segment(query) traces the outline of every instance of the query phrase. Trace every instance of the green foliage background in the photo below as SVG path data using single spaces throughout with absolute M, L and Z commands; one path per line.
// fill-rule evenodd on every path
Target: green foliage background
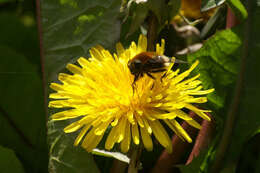
M 0 1 L 0 21 L 1 25 L 0 30 L 0 58 L 1 60 L 0 67 L 0 124 L 1 135 L 0 142 L 1 148 L 0 155 L 1 159 L 0 167 L 2 172 L 48 172 L 48 153 L 46 133 L 46 119 L 44 105 L 43 87 L 41 69 L 39 46 L 35 16 L 35 7 L 33 1 L 22 2 L 4 1 Z
M 177 14 L 180 4 L 180 0 L 170 0 L 167 4 L 162 1 L 151 0 L 146 4 L 137 4 L 133 0 L 131 7 L 123 6 L 126 1 L 116 0 L 44 0 L 40 1 L 41 8 L 36 9 L 36 2 L 31 0 L 25 1 L 0 0 L 0 88 L 0 168 L 1 172 L 34 173 L 54 172 L 52 173 L 105 172 L 111 168 L 112 159 L 100 156 L 93 156 L 82 149 L 72 145 L 77 134 L 65 134 L 62 129 L 69 121 L 57 122 L 50 121 L 48 116 L 56 110 L 47 110 L 47 98 L 44 97 L 50 92 L 49 83 L 57 80 L 58 73 L 63 72 L 67 63 L 74 63 L 79 56 L 89 57 L 88 51 L 90 47 L 100 44 L 109 50 L 114 51 L 115 43 L 120 40 L 125 46 L 129 45 L 131 40 L 136 40 L 140 32 L 140 26 L 152 12 L 158 18 L 158 34 L 165 35 L 163 27 L 166 21 Z M 259 75 L 260 35 L 258 30 L 260 26 L 260 8 L 258 0 L 244 2 L 246 10 L 240 0 L 202 0 L 201 10 L 204 11 L 224 4 L 229 6 L 241 22 L 231 29 L 219 30 L 212 36 L 205 40 L 201 49 L 196 52 L 182 57 L 190 63 L 199 58 L 200 64 L 194 73 L 200 73 L 204 88 L 215 88 L 216 92 L 209 95 L 210 104 L 204 105 L 213 110 L 213 115 L 217 123 L 217 132 L 208 149 L 204 151 L 187 166 L 179 165 L 180 171 L 184 173 L 205 172 L 211 172 L 221 154 L 222 141 L 227 140 L 229 145 L 221 163 L 221 173 L 250 172 L 255 173 L 260 172 L 260 154 L 259 145 L 260 117 L 258 113 L 260 93 L 259 91 L 260 85 Z M 161 151 L 160 148 L 153 153 L 143 153 L 144 168 L 155 162 Z M 36 10 L 41 12 L 40 21 L 43 39 L 43 56 L 41 60 L 37 27 Z M 127 13 L 120 13 L 123 7 L 128 9 Z M 168 44 L 177 44 L 170 39 Z M 237 97 L 239 87 L 242 93 Z M 232 114 L 232 110 L 237 108 L 236 112 Z M 129 16 L 123 21 L 125 16 Z

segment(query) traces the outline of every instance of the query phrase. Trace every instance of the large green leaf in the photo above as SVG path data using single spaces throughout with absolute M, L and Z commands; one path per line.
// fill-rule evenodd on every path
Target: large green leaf
M 245 33 L 244 37 L 245 43 L 245 49 L 244 47 L 246 61 L 245 62 L 245 69 L 243 86 L 242 93 L 240 97 L 240 103 L 238 107 L 236 123 L 233 133 L 230 140 L 231 144 L 229 150 L 230 155 L 227 155 L 228 160 L 232 162 L 236 162 L 241 151 L 242 147 L 245 143 L 256 131 L 260 129 L 259 103 L 260 93 L 259 89 L 260 87 L 260 82 L 259 78 L 260 70 L 260 61 L 259 57 L 260 53 L 260 37 L 258 29 L 260 26 L 260 12 L 259 14 L 260 7 L 257 3 L 257 1 L 248 1 L 249 15 L 247 23 L 245 25 Z
M 24 170 L 22 165 L 18 158 L 16 156 L 13 150 L 7 149 L 9 148 L 5 148 L 1 146 L 0 147 L 0 167 L 1 173 L 24 173 Z
M 217 109 L 219 108 L 223 108 L 225 104 L 225 100 L 227 95 L 230 91 L 228 89 L 233 86 L 235 82 L 239 64 L 241 43 L 242 43 L 240 38 L 234 30 L 227 30 L 219 31 L 212 37 L 205 42 L 202 48 L 198 51 L 194 53 L 187 56 L 188 61 L 191 62 L 198 60 L 201 62 L 195 70 L 196 71 L 201 74 L 200 78 L 205 88 L 215 88 L 215 92 L 208 95 L 209 100 L 215 105 Z
M 120 24 L 117 18 L 119 13 L 120 0 L 109 0 L 111 1 L 103 0 L 61 0 L 41 0 L 42 14 L 42 21 L 44 45 L 46 71 L 47 77 L 47 81 L 52 81 L 57 78 L 57 73 L 65 67 L 67 63 L 74 61 L 81 56 L 87 57 L 89 48 L 98 44 L 102 45 L 106 48 L 113 48 L 116 42 L 119 38 L 120 28 Z
M 237 79 L 238 74 L 241 55 L 242 40 L 241 33 L 238 27 L 233 29 L 230 29 L 219 31 L 212 37 L 205 41 L 202 48 L 196 52 L 187 56 L 188 61 L 191 62 L 198 60 L 200 61 L 198 68 L 195 69 L 196 72 L 201 74 L 200 78 L 204 87 L 207 88 L 215 88 L 215 92 L 208 95 L 208 98 L 213 105 L 212 109 L 216 111 L 213 112 L 222 116 L 220 117 L 214 117 L 217 119 L 221 119 L 222 122 L 226 117 L 226 111 L 228 108 L 228 106 L 232 100 L 233 89 Z M 210 162 L 196 162 L 196 159 L 195 162 L 182 170 L 185 172 L 191 172 L 196 169 L 202 172 L 207 172 L 207 168 Z M 215 154 L 215 146 L 211 150 L 210 152 Z M 207 159 L 211 160 L 214 158 L 209 158 Z M 219 130 L 220 135 L 221 130 Z M 217 137 L 214 140 L 216 141 Z
M 0 45 L 0 57 L 1 61 L 0 66 L 0 82 L 1 80 L 0 89 L 1 93 L 0 102 L 0 132 L 1 130 L 0 144 L 16 151 L 17 155 L 22 161 L 27 172 L 46 172 L 48 155 L 47 153 L 46 136 L 46 128 L 45 123 L 46 121 L 44 112 L 42 83 L 38 75 L 36 66 L 29 63 L 25 57 L 14 50 L 6 46 Z
M 115 44 L 119 39 L 120 31 L 120 23 L 118 18 L 121 1 L 119 0 L 94 0 L 43 0 L 41 1 L 42 11 L 43 39 L 44 50 L 45 72 L 48 82 L 45 87 L 48 87 L 48 83 L 55 81 L 59 72 L 63 71 L 67 63 L 73 62 L 81 56 L 88 57 L 89 55 L 88 51 L 91 47 L 99 44 L 108 49 L 114 48 Z M 76 136 L 72 134 L 66 134 L 63 132 L 63 128 L 70 123 L 69 121 L 57 122 L 49 121 L 48 132 L 48 136 L 51 149 L 50 152 L 49 168 L 51 172 L 99 172 L 91 155 L 80 147 L 73 147 L 73 141 L 75 140 Z
M 9 47 L 13 49 L 17 52 L 23 54 L 29 61 L 38 65 L 40 64 L 39 51 L 39 47 L 38 42 L 36 25 L 34 20 L 32 16 L 27 15 L 22 17 L 16 15 L 12 13 L 4 13 L 4 12 L 0 14 L 0 21 L 1 25 L 0 30 L 0 45 L 4 45 Z

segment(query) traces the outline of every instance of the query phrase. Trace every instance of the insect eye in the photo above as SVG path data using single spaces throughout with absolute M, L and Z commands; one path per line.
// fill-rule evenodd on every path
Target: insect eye
M 142 64 L 141 61 L 137 60 L 133 62 L 135 63 L 134 64 L 135 68 L 140 68 Z
M 134 61 L 133 64 L 133 71 L 138 72 L 141 70 L 142 70 L 143 65 L 141 61 Z
M 128 63 L 128 66 L 132 74 L 138 73 L 142 67 L 142 62 L 138 60 L 135 60 L 135 61 Z

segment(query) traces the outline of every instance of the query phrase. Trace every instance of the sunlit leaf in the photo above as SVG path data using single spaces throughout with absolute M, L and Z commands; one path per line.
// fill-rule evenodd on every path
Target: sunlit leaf
M 215 88 L 215 92 L 208 95 L 208 99 L 215 104 L 217 108 L 222 108 L 225 104 L 225 100 L 228 93 L 228 89 L 234 85 L 238 71 L 238 68 L 240 56 L 240 50 L 242 42 L 240 38 L 235 31 L 229 29 L 229 30 L 218 31 L 215 35 L 206 41 L 201 49 L 194 53 L 187 56 L 189 62 L 192 62 L 198 59 L 200 63 L 196 69 L 201 75 L 200 79 L 202 80 L 203 85 L 206 89 L 209 88 Z
M 115 43 L 119 39 L 120 25 L 118 18 L 120 5 L 120 0 L 114 0 L 110 1 L 102 0 L 95 0 L 97 1 L 87 0 L 83 1 L 79 0 L 63 0 L 57 1 L 49 0 L 45 0 L 41 2 L 42 10 L 42 16 L 43 36 L 46 67 L 47 81 L 52 81 L 57 78 L 58 71 L 62 70 L 68 62 L 75 61 L 78 57 L 83 56 L 88 57 L 88 51 L 90 47 L 100 44 L 106 48 L 113 48 Z

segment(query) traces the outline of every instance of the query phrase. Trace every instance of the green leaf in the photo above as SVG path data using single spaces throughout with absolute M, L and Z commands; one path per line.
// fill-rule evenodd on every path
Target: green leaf
M 49 172 L 56 173 L 84 173 L 89 172 L 94 173 L 98 173 L 99 171 L 93 159 L 91 154 L 86 152 L 83 148 L 79 147 L 75 147 L 73 144 L 76 136 L 72 134 L 65 134 L 62 129 L 70 122 L 67 121 L 59 122 L 49 121 L 48 124 L 48 137 L 51 142 L 50 147 L 49 170 Z
M 159 24 L 164 24 L 165 20 L 167 20 L 167 16 L 168 18 L 167 13 L 169 11 L 165 10 L 167 9 L 167 7 L 164 1 L 153 0 L 149 0 L 147 3 L 147 5 L 149 9 L 150 10 L 154 13 L 158 20 Z
M 16 156 L 13 150 L 0 146 L 0 167 L 1 173 L 24 173 L 24 170 L 22 165 L 18 158 Z
M 0 4 L 3 3 L 14 2 L 14 0 L 0 0 Z
M 135 6 L 134 10 L 131 10 L 133 14 L 132 17 L 131 21 L 130 28 L 127 35 L 126 36 L 127 38 L 130 34 L 131 35 L 136 31 L 138 30 L 141 25 L 144 21 L 148 14 L 148 10 L 149 10 L 146 4 L 139 3 L 141 4 L 135 4 Z
M 259 157 L 256 163 L 256 165 L 255 172 L 253 173 L 257 173 L 260 172 L 260 159 Z
M 203 162 L 204 158 L 206 155 L 206 153 L 204 152 L 200 154 L 198 155 L 200 156 L 195 157 L 190 164 L 186 165 L 182 165 L 178 166 L 180 168 L 181 172 L 182 173 L 201 173 L 201 166 Z
M 233 164 L 229 165 L 227 168 L 226 166 L 223 170 L 222 169 L 220 173 L 236 173 L 236 165 Z
M 1 61 L 0 66 L 0 82 L 1 80 L 0 89 L 1 93 L 0 102 L 0 132 L 1 130 L 0 144 L 6 147 L 13 149 L 21 159 L 23 162 L 25 170 L 31 172 L 46 172 L 47 163 L 48 157 L 46 139 L 46 122 L 43 102 L 44 100 L 43 95 L 42 84 L 39 76 L 38 75 L 36 66 L 29 63 L 25 57 L 14 50 L 6 46 L 0 45 L 0 57 Z
M 95 45 L 99 44 L 107 48 L 114 48 L 115 42 L 119 39 L 120 31 L 120 23 L 118 19 L 120 4 L 121 0 L 113 0 L 109 1 L 105 0 L 63 0 L 58 1 L 48 0 L 41 0 L 42 13 L 43 41 L 45 56 L 45 62 L 47 81 L 54 81 L 57 77 L 57 73 L 63 69 L 67 63 L 74 61 L 81 56 L 88 57 L 88 50 Z
M 77 61 L 76 60 L 81 56 L 88 58 L 90 48 L 97 45 L 101 45 L 106 48 L 110 49 L 115 47 L 115 43 L 119 40 L 120 32 L 120 21 L 118 20 L 121 0 L 94 0 L 62 0 L 58 1 L 48 0 L 41 0 L 42 13 L 43 41 L 45 56 L 45 72 L 47 79 L 46 87 L 49 88 L 48 84 L 56 80 L 58 73 L 65 70 L 66 64 Z M 49 143 L 51 148 L 50 151 L 49 170 L 52 172 L 99 172 L 91 154 L 88 153 L 80 147 L 74 147 L 73 143 L 76 138 L 76 136 L 72 134 L 65 134 L 62 129 L 72 122 L 68 121 L 56 122 L 49 121 L 48 132 Z
M 240 98 L 239 97 L 240 102 L 237 113 L 236 119 L 236 123 L 233 129 L 233 133 L 230 140 L 231 142 L 229 149 L 229 153 L 231 153 L 227 155 L 228 164 L 230 162 L 237 162 L 243 145 L 247 142 L 250 137 L 256 133 L 260 126 L 259 106 L 260 90 L 259 91 L 260 85 L 259 75 L 260 73 L 260 60 L 258 56 L 260 53 L 260 35 L 258 34 L 260 25 L 260 12 L 259 14 L 260 7 L 257 1 L 247 1 L 247 8 L 250 9 L 248 19 L 243 30 L 245 29 L 244 41 L 245 62 L 245 66 L 243 70 L 245 70 L 243 84 L 242 92 Z
M 180 9 L 181 5 L 181 0 L 170 0 L 168 4 L 169 6 L 169 19 L 167 20 L 170 20 L 175 16 L 177 15 Z
M 244 20 L 246 19 L 248 15 L 247 11 L 244 6 L 240 1 L 241 0 L 228 0 L 226 1 L 228 5 L 239 19 Z
M 219 31 L 212 37 L 206 41 L 201 49 L 196 52 L 192 54 L 187 55 L 188 62 L 193 62 L 197 60 L 201 61 L 195 71 L 201 75 L 200 78 L 202 81 L 203 86 L 207 89 L 211 88 L 215 88 L 215 92 L 208 95 L 208 99 L 215 105 L 217 109 L 224 107 L 227 94 L 230 92 L 229 88 L 233 86 L 236 80 L 236 76 L 238 72 L 238 67 L 240 55 L 240 50 L 242 42 L 240 38 L 234 30 L 227 30 Z
M 243 147 L 240 153 L 240 156 L 237 166 L 234 161 L 232 165 L 236 165 L 236 171 L 237 170 L 239 170 L 241 172 L 247 172 L 258 173 L 259 171 L 257 167 L 257 166 L 259 163 L 260 155 L 259 151 L 260 133 L 253 135 L 248 141 L 246 141 L 243 145 Z M 234 173 L 236 172 L 234 171 L 233 171 Z
M 2 12 L 1 14 L 0 12 L 0 21 L 1 25 L 0 30 L 0 45 L 4 45 L 9 47 L 13 49 L 17 52 L 25 56 L 30 62 L 35 64 L 40 65 L 39 50 L 37 31 L 36 25 L 33 16 L 29 16 L 29 15 L 21 17 L 16 15 L 12 13 L 7 13 Z
M 202 12 L 207 11 L 213 8 L 217 7 L 221 5 L 226 1 L 224 0 L 202 0 L 201 6 L 201 10 Z

